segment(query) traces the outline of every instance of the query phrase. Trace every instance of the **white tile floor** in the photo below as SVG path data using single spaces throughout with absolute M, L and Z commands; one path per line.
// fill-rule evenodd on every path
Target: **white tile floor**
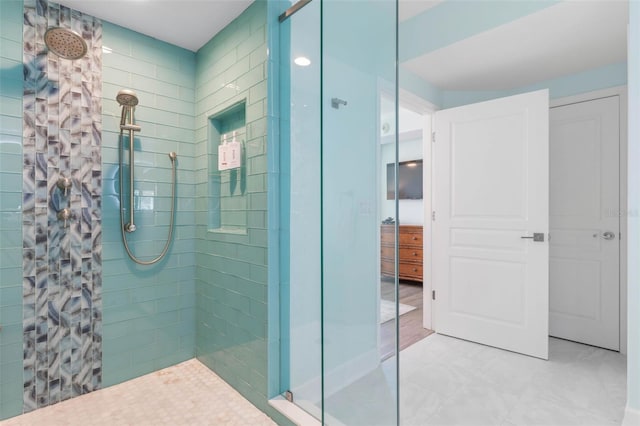
M 400 379 L 401 425 L 406 426 L 439 425 L 547 425 L 551 426 L 588 425 L 604 426 L 621 424 L 626 398 L 626 358 L 618 353 L 554 338 L 550 338 L 550 359 L 545 361 L 441 335 L 433 335 L 402 351 L 400 358 Z
M 98 391 L 0 422 L 0 426 L 82 426 L 159 425 L 214 425 L 259 426 L 276 425 L 273 421 L 244 398 L 229 385 L 196 359 L 192 360 Z
M 618 353 L 557 339 L 550 339 L 550 360 L 545 361 L 440 335 L 433 335 L 402 351 L 400 361 L 400 408 L 402 426 L 448 425 L 499 426 L 529 425 L 562 426 L 612 426 L 621 424 L 626 396 L 626 358 Z M 35 425 L 57 426 L 92 425 L 229 425 L 252 426 L 276 424 L 197 360 L 190 361 L 99 391 L 1 422 L 0 426 Z M 395 383 L 393 362 L 390 358 L 378 369 L 327 400 L 328 418 L 338 419 L 332 423 L 354 426 L 392 425 L 395 416 L 393 408 Z
M 470 342 L 434 334 L 400 352 L 400 425 L 405 426 L 455 425 L 462 426 L 572 426 L 606 426 L 621 425 L 626 398 L 626 358 L 618 353 L 554 338 L 550 338 L 550 359 L 546 361 Z M 326 399 L 325 408 L 330 420 L 329 425 L 366 426 L 388 426 L 395 423 L 395 360 L 391 357 L 381 367 Z

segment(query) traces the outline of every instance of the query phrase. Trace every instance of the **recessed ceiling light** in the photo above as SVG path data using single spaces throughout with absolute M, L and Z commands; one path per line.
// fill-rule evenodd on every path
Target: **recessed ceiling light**
M 310 59 L 306 58 L 308 57 L 301 56 L 294 59 L 294 63 L 299 66 L 305 67 L 310 65 L 311 63 Z

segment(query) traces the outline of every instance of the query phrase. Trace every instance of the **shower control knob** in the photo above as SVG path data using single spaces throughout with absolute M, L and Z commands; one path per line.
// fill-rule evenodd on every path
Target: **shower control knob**
M 64 191 L 64 193 L 65 197 L 68 193 L 69 188 L 71 188 L 72 184 L 72 182 L 70 178 L 66 177 L 60 177 L 57 182 L 57 187 L 62 190 Z
M 72 216 L 71 211 L 69 208 L 64 208 L 57 213 L 57 218 L 60 220 L 64 221 L 64 223 L 63 227 L 67 228 L 67 221 L 72 218 L 70 217 Z

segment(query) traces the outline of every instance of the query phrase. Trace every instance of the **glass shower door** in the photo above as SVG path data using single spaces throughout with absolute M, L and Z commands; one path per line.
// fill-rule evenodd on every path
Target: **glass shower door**
M 381 166 L 382 117 L 391 116 L 388 133 L 395 136 L 396 83 L 396 1 L 383 0 L 374 2 L 352 1 L 322 1 L 322 266 L 324 417 L 325 424 L 363 425 L 392 425 L 397 423 L 397 364 L 396 287 L 395 261 L 391 260 L 391 279 L 381 275 L 381 238 L 390 239 L 391 258 L 395 257 L 395 227 L 383 228 L 383 190 L 386 185 L 386 168 Z
M 320 21 L 321 1 L 314 0 L 280 25 L 280 87 L 281 123 L 280 127 L 281 215 L 281 278 L 280 282 L 281 300 L 281 389 L 289 391 L 294 403 L 318 419 L 322 419 L 321 253 L 321 215 L 320 180 L 321 126 L 320 100 L 321 88 Z
M 381 225 L 389 215 L 395 216 L 395 201 L 387 199 L 387 164 L 382 165 L 381 143 L 396 145 L 396 1 L 314 0 L 284 22 L 280 28 L 281 44 L 281 190 L 282 196 L 281 287 L 283 298 L 283 322 L 281 356 L 282 384 L 290 391 L 294 403 L 328 425 L 397 425 L 397 322 L 396 225 Z M 381 274 L 381 239 L 385 241 L 385 275 Z

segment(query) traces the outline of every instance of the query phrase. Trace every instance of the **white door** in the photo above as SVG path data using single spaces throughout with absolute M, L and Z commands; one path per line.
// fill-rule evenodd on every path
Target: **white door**
M 548 359 L 548 303 L 549 299 L 548 238 L 549 163 L 548 154 L 549 116 L 548 91 L 544 90 L 436 112 L 435 125 L 433 201 L 435 214 L 433 230 L 433 285 L 436 291 L 434 306 L 435 330 L 440 333 L 541 358 Z M 535 241 L 531 237 L 535 234 L 542 234 L 544 241 Z
M 614 96 L 586 102 L 552 108 L 550 118 L 550 231 L 552 238 L 550 242 L 550 335 L 619 351 L 619 231 L 619 96 Z

